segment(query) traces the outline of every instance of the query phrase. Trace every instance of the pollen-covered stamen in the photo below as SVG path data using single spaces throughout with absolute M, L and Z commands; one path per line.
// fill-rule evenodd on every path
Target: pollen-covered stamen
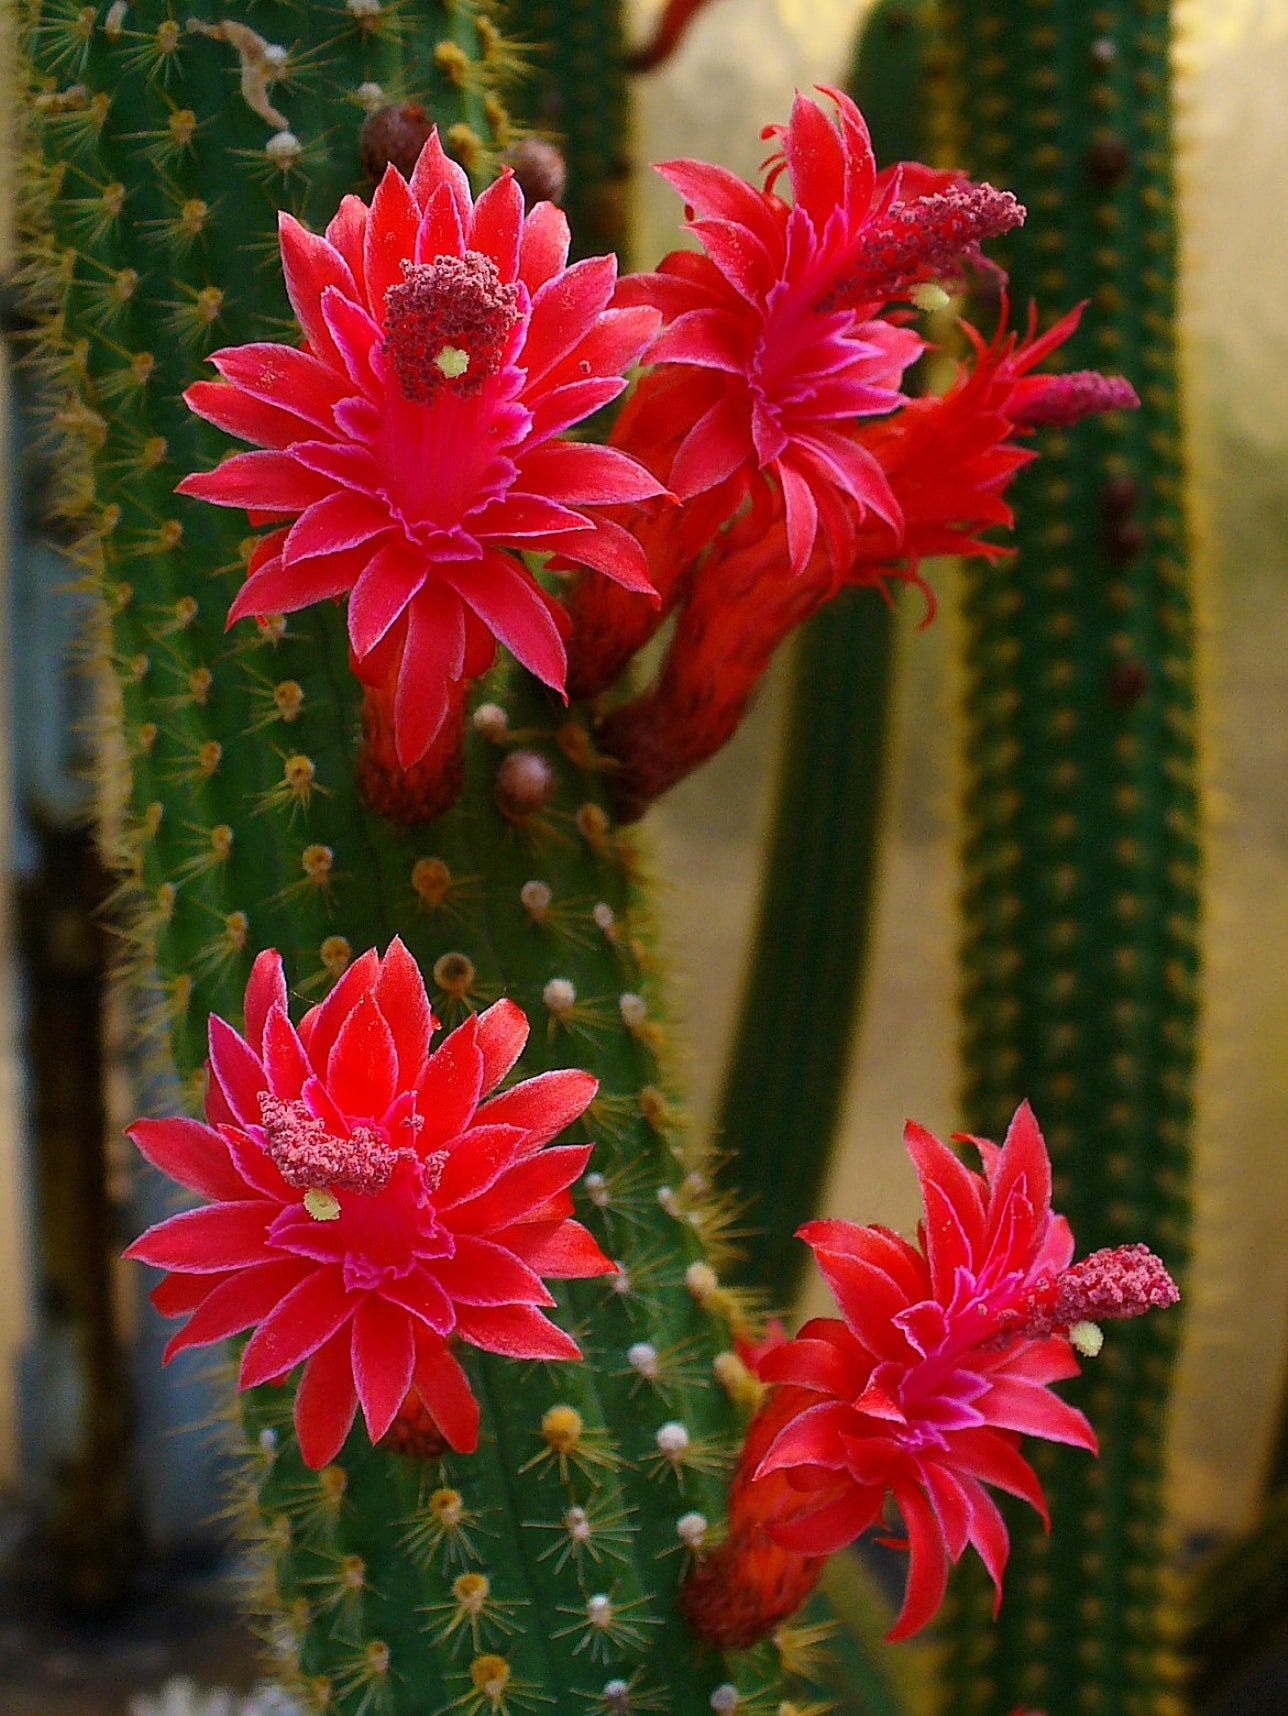
M 1088 416 L 1115 410 L 1139 408 L 1140 400 L 1131 384 L 1124 377 L 1108 376 L 1094 370 L 1083 370 L 1056 375 L 1026 377 L 1015 390 L 1007 413 L 1018 427 L 1068 427 Z
M 958 186 L 896 204 L 866 229 L 854 266 L 816 306 L 823 312 L 863 302 L 884 301 L 907 295 L 918 282 L 957 277 L 964 261 L 979 262 L 979 245 L 1024 223 L 1025 209 L 1014 195 L 986 184 Z
M 441 255 L 429 263 L 402 262 L 404 281 L 389 288 L 385 296 L 385 339 L 381 350 L 389 360 L 400 392 L 411 403 L 430 404 L 445 386 L 461 397 L 476 393 L 486 379 L 500 368 L 511 332 L 520 316 L 517 286 L 503 282 L 491 258 L 469 250 L 463 256 Z
M 372 1195 L 385 1189 L 401 1153 L 391 1148 L 374 1128 L 357 1124 L 345 1138 L 331 1134 L 301 1100 L 283 1100 L 265 1092 L 259 1096 L 266 1150 L 287 1184 L 304 1189 L 335 1188 Z
M 1029 1296 L 1022 1332 L 1033 1337 L 1068 1331 L 1080 1324 L 1136 1317 L 1152 1309 L 1168 1307 L 1179 1300 L 1179 1290 L 1161 1260 L 1141 1243 L 1096 1251 L 1048 1283 L 1040 1284 Z

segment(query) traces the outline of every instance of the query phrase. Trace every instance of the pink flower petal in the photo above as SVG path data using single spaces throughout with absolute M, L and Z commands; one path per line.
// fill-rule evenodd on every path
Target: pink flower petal
M 244 1039 L 253 1052 L 261 1053 L 264 1030 L 269 1013 L 275 1005 L 287 1011 L 288 999 L 283 961 L 276 949 L 265 949 L 256 955 L 247 984 L 244 999 Z
M 816 1508 L 770 1526 L 770 1536 L 781 1546 L 806 1555 L 828 1555 L 854 1542 L 871 1523 L 880 1508 L 883 1491 L 879 1488 L 868 1490 L 851 1488 L 826 1500 Z
M 362 995 L 374 987 L 378 979 L 380 964 L 378 952 L 373 948 L 367 950 L 348 966 L 324 1000 L 305 1014 L 299 1025 L 299 1034 L 315 1072 L 323 1074 L 332 1047 L 345 1019 Z
M 909 1570 L 904 1600 L 894 1625 L 886 1635 L 888 1641 L 903 1639 L 920 1630 L 939 1610 L 946 1590 L 948 1562 L 943 1536 L 935 1514 L 918 1489 L 906 1485 L 895 1492 L 908 1536 Z
M 369 210 L 359 197 L 347 193 L 341 200 L 338 210 L 325 229 L 325 238 L 340 255 L 350 270 L 360 298 L 365 298 L 365 283 L 363 262 L 365 233 Z
M 374 193 L 366 228 L 364 254 L 366 297 L 377 321 L 382 324 L 387 290 L 404 282 L 403 261 L 413 255 L 420 218 L 419 206 L 407 183 L 393 166 L 388 165 Z
M 532 296 L 549 280 L 559 273 L 566 264 L 570 242 L 570 231 L 566 216 L 551 202 L 539 202 L 525 218 L 520 243 L 519 278 Z
M 398 1085 L 401 1090 L 413 1087 L 424 1070 L 430 1039 L 436 1024 L 428 1000 L 420 969 L 400 938 L 395 935 L 387 950 L 372 994 L 390 1028 L 398 1058 Z
M 246 1198 L 247 1187 L 231 1162 L 224 1139 L 213 1128 L 192 1120 L 177 1117 L 157 1120 L 142 1119 L 133 1123 L 126 1132 L 148 1162 L 178 1183 L 214 1201 L 236 1201 Z
M 418 1136 L 418 1149 L 424 1154 L 440 1148 L 461 1134 L 473 1118 L 482 1086 L 483 1057 L 477 1044 L 477 1020 L 472 1016 L 446 1037 L 429 1057 L 417 1088 L 418 1111 L 425 1121 Z
M 334 484 L 321 477 L 310 479 L 325 483 L 329 492 L 306 509 L 290 530 L 283 548 L 283 559 L 287 564 L 317 556 L 323 556 L 364 543 L 393 528 L 393 522 L 386 503 L 370 495 L 348 491 L 334 492 Z M 249 457 L 269 455 L 243 455 Z
M 463 216 L 460 206 L 450 186 L 444 185 L 439 187 L 423 206 L 424 210 L 415 243 L 414 258 L 418 264 L 431 263 L 440 256 L 462 256 L 465 249 L 465 223 L 469 213 Z
M 408 542 L 394 538 L 387 541 L 376 550 L 353 589 L 348 611 L 348 631 L 354 650 L 360 656 L 366 656 L 385 635 L 426 581 L 432 566 L 424 553 L 415 549 Z
M 321 311 L 321 295 L 328 286 L 335 287 L 352 299 L 358 296 L 357 286 L 343 257 L 326 239 L 310 233 L 292 215 L 282 212 L 279 216 L 279 238 L 286 289 L 293 309 L 310 346 L 321 360 L 340 367 L 339 356 Z
M 237 1272 L 214 1286 L 183 1328 L 172 1337 L 162 1354 L 162 1363 L 168 1363 L 179 1351 L 224 1340 L 252 1326 L 268 1313 L 277 1302 L 299 1282 L 311 1266 L 303 1260 L 289 1259 L 269 1262 Z
M 377 1004 L 373 991 L 362 996 L 342 1024 L 328 1058 L 325 1081 L 328 1093 L 343 1112 L 352 1117 L 380 1118 L 390 1106 L 398 1086 L 398 1057 L 393 1035 Z
M 609 305 L 616 277 L 616 261 L 611 256 L 583 260 L 551 278 L 534 293 L 522 360 L 531 382 L 553 368 L 581 339 L 597 315 Z
M 462 1339 L 484 1350 L 513 1358 L 553 1360 L 578 1360 L 582 1352 L 571 1338 L 552 1324 L 538 1311 L 527 1306 L 487 1307 L 468 1306 L 461 1308 L 458 1318 L 458 1331 Z
M 263 1200 L 218 1203 L 178 1214 L 149 1229 L 126 1250 L 124 1256 L 164 1269 L 191 1273 L 208 1274 L 251 1267 L 266 1260 L 268 1220 L 276 1213 L 275 1206 Z
M 230 608 L 227 622 L 229 626 L 246 617 L 294 612 L 303 607 L 343 595 L 351 589 L 367 563 L 371 550 L 365 546 L 357 550 L 306 560 L 298 560 L 287 567 L 278 555 L 249 576 Z
M 524 210 L 523 195 L 511 170 L 506 168 L 502 175 L 483 191 L 474 207 L 468 238 L 468 247 L 489 257 L 496 265 L 502 281 L 509 282 L 516 278 L 518 270 L 520 234 Z
M 460 596 L 523 666 L 552 688 L 562 693 L 566 672 L 566 657 L 560 631 L 551 613 L 551 604 L 519 564 L 493 551 L 467 568 L 448 562 L 440 570 Z
M 315 426 L 282 405 L 270 405 L 250 397 L 239 389 L 224 382 L 202 380 L 193 384 L 183 394 L 184 401 L 193 412 L 228 433 L 264 448 L 282 450 L 303 437 L 316 433 Z
M 463 671 L 466 637 L 461 601 L 437 579 L 423 587 L 409 603 L 407 636 L 402 656 L 395 699 L 395 742 L 399 762 L 405 769 L 420 760 L 434 740 L 446 716 L 452 692 Z
M 1041 1385 L 998 1377 L 976 1405 L 991 1425 L 1084 1448 L 1094 1454 L 1099 1451 L 1096 1436 L 1084 1415 Z
M 414 1378 L 415 1384 L 441 1433 L 456 1453 L 471 1454 L 478 1444 L 479 1409 L 463 1370 L 442 1339 L 421 1336 L 418 1340 L 417 1360 Z
M 569 506 L 620 504 L 645 500 L 663 493 L 663 486 L 634 459 L 614 448 L 590 443 L 553 442 L 524 454 L 520 467 L 522 483 L 548 499 Z
M 555 1222 L 536 1223 L 503 1231 L 502 1238 L 540 1276 L 556 1279 L 581 1278 L 617 1273 L 620 1266 L 605 1256 L 591 1234 L 576 1220 L 566 1219 Z
M 309 1062 L 299 1038 L 282 1004 L 278 1003 L 271 1009 L 264 1030 L 264 1063 L 269 1086 L 275 1096 L 290 1101 L 298 1099 L 312 1072 Z
M 798 1338 L 773 1348 L 761 1357 L 757 1372 L 760 1379 L 768 1383 L 788 1383 L 818 1392 L 852 1400 L 861 1394 L 867 1382 L 870 1366 L 855 1347 L 844 1348 L 833 1342 Z
M 379 351 L 381 330 L 368 311 L 335 289 L 327 289 L 322 296 L 322 314 L 349 377 L 368 399 L 379 399 L 382 390 L 383 372 Z M 336 427 L 343 427 L 337 418 Z
M 353 1376 L 369 1436 L 374 1445 L 388 1431 L 410 1388 L 415 1364 L 415 1345 L 411 1319 L 401 1307 L 391 1306 L 373 1292 L 360 1303 L 352 1321 L 351 1348 Z
M 458 1233 L 455 1237 L 455 1251 L 453 1257 L 434 1260 L 433 1270 L 436 1280 L 458 1308 L 463 1305 L 494 1306 L 514 1304 L 551 1306 L 556 1302 L 533 1269 L 502 1246 L 474 1235 Z
M 176 492 L 223 506 L 287 514 L 311 507 L 332 494 L 334 482 L 304 468 L 288 453 L 271 450 L 232 454 L 212 471 L 191 474 L 176 485 Z
M 296 1393 L 294 1408 L 294 1422 L 302 1459 L 309 1469 L 319 1470 L 332 1462 L 340 1452 L 352 1426 L 357 1407 L 357 1395 L 352 1372 L 350 1333 L 347 1328 L 341 1328 L 310 1357 L 304 1367 Z
M 449 1149 L 434 1196 L 434 1204 L 454 1232 L 459 1226 L 454 1207 L 479 1197 L 485 1191 L 526 1152 L 528 1142 L 518 1127 L 498 1125 L 470 1127 Z
M 591 1153 L 591 1146 L 550 1147 L 521 1159 L 499 1177 L 493 1185 L 476 1197 L 455 1207 L 452 1216 L 453 1230 L 485 1234 L 520 1220 L 527 1214 L 540 1211 L 548 1200 L 564 1190 L 580 1176 Z
M 528 1021 L 522 1010 L 504 997 L 477 1016 L 477 1044 L 483 1059 L 482 1094 L 489 1094 L 514 1066 L 526 1045 L 529 1033 Z
M 410 181 L 413 195 L 423 210 L 440 186 L 446 186 L 459 212 L 462 225 L 468 220 L 471 207 L 471 195 L 468 177 L 463 168 L 444 151 L 436 127 L 421 151 Z
M 212 1014 L 208 1022 L 210 1064 L 213 1076 L 217 1081 L 232 1112 L 241 1126 L 258 1125 L 261 1118 L 259 1095 L 268 1088 L 261 1062 L 239 1035 L 224 1021 Z
M 599 1083 L 593 1076 L 579 1069 L 561 1069 L 536 1076 L 517 1085 L 484 1103 L 478 1111 L 478 1121 L 490 1124 L 504 1124 L 522 1128 L 526 1134 L 525 1153 L 546 1144 L 584 1113 L 596 1095 Z
M 351 1317 L 361 1297 L 344 1290 L 340 1268 L 323 1266 L 313 1269 L 298 1286 L 282 1298 L 261 1323 L 243 1351 L 238 1385 L 241 1390 L 281 1377 L 322 1347 Z
M 310 353 L 277 343 L 253 342 L 243 346 L 226 348 L 213 354 L 210 361 L 218 371 L 239 392 L 264 405 L 283 409 L 328 434 L 335 434 L 334 408 L 351 391 L 342 375 Z M 305 431 L 300 438 L 310 438 Z

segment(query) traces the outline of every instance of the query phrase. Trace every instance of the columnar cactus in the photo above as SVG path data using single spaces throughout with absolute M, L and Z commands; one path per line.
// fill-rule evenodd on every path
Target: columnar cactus
M 940 20 L 952 155 L 1018 193 L 1031 217 L 1003 246 L 1013 301 L 1088 298 L 1091 307 L 1071 352 L 1112 360 L 1139 384 L 1142 409 L 1048 437 L 1045 458 L 1017 485 L 1017 556 L 983 574 L 968 572 L 965 593 L 966 763 L 961 1004 L 968 1121 L 987 1132 L 1027 1093 L 1048 1125 L 1060 1199 L 1079 1231 L 1100 1245 L 1138 1234 L 1180 1261 L 1187 1245 L 1197 977 L 1200 852 L 1195 757 L 1193 629 L 1179 432 L 1169 6 L 1162 0 L 1064 7 L 1041 0 L 941 0 Z M 994 1630 L 980 1583 L 954 1613 L 950 1677 L 954 1711 L 998 1716 L 1022 1701 L 1055 1716 L 1095 1711 L 1150 1712 L 1171 1708 L 1162 1489 L 1165 1412 L 1178 1331 L 1175 1319 L 1137 1325 L 1084 1380 L 1075 1394 L 1112 1439 L 1112 1454 L 1089 1475 L 1074 1456 L 1047 1448 L 1039 1463 L 1052 1505 L 1052 1537 L 1025 1526 L 1017 1540 L 1017 1577 Z
M 1071 1267 L 1073 1235 L 1050 1208 L 1045 1150 L 1029 1116 L 971 1177 L 937 1144 L 909 1136 L 928 1199 L 952 1206 L 926 1252 L 840 1222 L 811 1235 L 847 1322 L 780 1348 L 755 1340 L 752 1299 L 721 1284 L 734 1216 L 677 1123 L 638 862 L 618 827 L 724 742 L 779 641 L 844 583 L 919 578 L 919 557 L 953 547 L 981 555 L 1033 426 L 1135 403 L 1125 383 L 1031 374 L 1073 329 L 981 341 L 943 398 L 908 400 L 900 383 L 922 348 L 914 316 L 1023 213 L 1012 196 L 913 164 L 879 174 L 862 118 L 848 97 L 798 98 L 759 188 L 700 162 L 668 163 L 706 249 L 617 284 L 610 257 L 567 266 L 567 221 L 487 169 L 506 128 L 490 75 L 509 58 L 489 19 L 467 4 L 386 11 L 376 0 L 305 9 L 289 42 L 265 7 L 243 19 L 115 1 L 106 11 L 35 8 L 29 33 L 37 132 L 33 284 L 50 295 L 43 345 L 58 424 L 88 455 L 68 476 L 119 698 L 120 804 L 111 815 L 140 972 L 156 975 L 151 1026 L 205 1117 L 140 1120 L 129 1130 L 142 1153 L 207 1201 L 136 1239 L 130 1254 L 167 1272 L 152 1295 L 187 1345 L 239 1342 L 248 1526 L 260 1543 L 264 1616 L 285 1678 L 316 1708 L 350 1716 L 500 1715 L 530 1708 L 791 1714 L 784 1676 L 803 1659 L 781 1627 L 829 1554 L 895 1494 L 914 1549 L 900 1636 L 924 1623 L 969 1537 L 999 1578 L 1006 1538 L 980 1478 L 1034 1496 L 1011 1432 L 1094 1440 L 1082 1417 L 1049 1396 L 1089 1315 L 1134 1315 L 1175 1290 L 1130 1248 Z M 565 682 L 605 692 L 668 609 L 678 621 L 657 685 L 616 706 L 563 705 Z M 603 448 L 566 434 L 611 398 L 649 340 L 649 370 Z M 781 1380 L 741 1453 L 744 1411 Z M 950 1292 L 955 1262 L 973 1284 L 966 1316 Z M 226 458 L 209 424 L 255 446 Z M 523 667 L 493 669 L 498 640 Z
M 66 504 L 91 518 L 85 573 L 100 591 L 128 762 L 118 826 L 139 968 L 159 972 L 150 1024 L 193 1090 L 200 1081 L 210 1013 L 236 1021 L 255 950 L 278 948 L 293 992 L 318 1001 L 357 956 L 402 934 L 446 1027 L 506 995 L 534 1022 L 524 1070 L 585 1066 L 600 1090 L 577 1136 L 596 1145 L 577 1205 L 620 1272 L 560 1294 L 559 1319 L 578 1334 L 586 1365 L 465 1358 L 485 1418 L 478 1454 L 422 1463 L 368 1444 L 360 1429 L 323 1471 L 303 1465 L 282 1388 L 255 1389 L 246 1399 L 253 1519 L 272 1570 L 262 1589 L 276 1643 L 317 1706 L 352 1712 L 629 1707 L 707 1713 L 719 1686 L 777 1684 L 773 1651 L 733 1672 L 714 1654 L 695 1659 L 667 1597 L 720 1505 L 739 1418 L 712 1365 L 731 1340 L 717 1279 L 723 1218 L 675 1121 L 646 920 L 630 855 L 614 835 L 585 719 L 518 675 L 498 674 L 470 731 L 460 805 L 430 826 L 401 827 L 364 806 L 352 782 L 361 689 L 349 673 L 344 618 L 333 605 L 224 630 L 249 547 L 241 518 L 174 494 L 180 479 L 211 464 L 227 443 L 181 403 L 215 347 L 294 334 L 277 259 L 278 207 L 321 227 L 350 189 L 365 192 L 361 146 L 393 125 L 385 104 L 416 102 L 436 118 L 449 150 L 481 174 L 498 120 L 487 71 L 498 50 L 489 18 L 460 3 L 403 10 L 369 6 L 255 7 L 232 22 L 218 6 L 40 7 L 29 37 L 39 137 L 30 193 L 46 209 L 34 285 L 61 300 L 42 336 L 60 423 L 91 456 L 75 473 Z

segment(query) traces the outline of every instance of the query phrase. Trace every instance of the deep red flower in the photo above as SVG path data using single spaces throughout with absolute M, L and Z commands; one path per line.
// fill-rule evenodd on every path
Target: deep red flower
M 771 474 L 786 498 L 790 568 L 802 570 L 821 528 L 837 565 L 846 560 L 855 510 L 898 518 L 882 472 L 849 433 L 858 418 L 887 413 L 901 402 L 901 375 L 923 348 L 916 333 L 876 314 L 890 296 L 825 308 L 825 300 L 854 272 L 869 225 L 898 194 L 898 175 L 879 181 L 866 126 L 850 98 L 828 89 L 837 112 L 835 122 L 807 97 L 797 96 L 788 126 L 769 128 L 782 147 L 759 191 L 724 168 L 685 159 L 657 167 L 694 213 L 689 226 L 704 252 L 674 251 L 654 273 L 623 280 L 618 302 L 655 305 L 666 325 L 649 353 L 669 440 L 666 483 L 683 502 L 717 490 L 711 507 L 727 519 L 738 509 L 757 473 Z M 638 453 L 657 471 L 642 425 L 633 434 Z M 792 188 L 791 204 L 772 189 L 784 166 Z
M 785 498 L 774 490 L 758 489 L 748 509 L 698 556 L 683 586 L 673 637 L 655 685 L 609 712 L 599 730 L 598 745 L 616 761 L 611 783 L 620 817 L 629 821 L 722 746 L 737 728 L 762 675 L 786 638 L 845 587 L 897 580 L 917 583 L 933 616 L 935 598 L 919 572 L 922 560 L 938 555 L 1000 557 L 1007 548 L 986 533 L 1014 522 L 1004 493 L 1015 473 L 1036 456 L 1023 442 L 1037 423 L 1066 423 L 1098 410 L 1134 407 L 1139 401 L 1126 381 L 1089 372 L 1040 376 L 1032 372 L 1074 333 L 1082 311 L 1077 307 L 1039 336 L 1032 313 L 1024 337 L 1008 330 L 1005 299 L 997 332 L 988 343 L 966 326 L 974 351 L 944 393 L 908 400 L 890 416 L 858 426 L 857 437 L 884 472 L 897 507 L 898 525 L 874 512 L 856 518 L 850 562 L 838 573 L 821 538 L 802 571 L 789 575 Z M 622 625 L 621 604 L 590 597 L 578 605 L 579 632 L 586 638 L 592 612 Z M 685 508 L 649 521 L 644 541 L 681 530 Z
M 451 1447 L 470 1452 L 477 1442 L 478 1408 L 449 1340 L 518 1358 L 577 1359 L 580 1349 L 543 1314 L 554 1301 L 541 1279 L 596 1275 L 615 1268 L 572 1216 L 568 1187 L 583 1171 L 591 1146 L 543 1147 L 586 1109 L 598 1086 L 579 1069 L 543 1073 L 483 1102 L 515 1064 L 529 1033 L 523 1012 L 506 1000 L 467 1020 L 429 1054 L 435 1021 L 417 964 L 397 938 L 382 959 L 372 949 L 349 966 L 326 1000 L 291 1025 L 282 962 L 274 950 L 257 956 L 245 994 L 245 1037 L 212 1015 L 206 1123 L 183 1119 L 139 1120 L 127 1131 L 148 1161 L 210 1202 L 157 1224 L 125 1254 L 170 1272 L 152 1294 L 163 1315 L 188 1317 L 165 1355 L 255 1329 L 241 1358 L 240 1387 L 278 1381 L 303 1363 L 294 1410 L 302 1457 L 314 1469 L 335 1458 L 360 1404 L 373 1442 L 385 1435 L 404 1407 L 413 1420 L 429 1415 Z
M 238 454 L 180 484 L 181 492 L 249 511 L 256 522 L 293 522 L 261 540 L 229 619 L 288 611 L 347 593 L 348 629 L 357 671 L 373 686 L 392 686 L 397 755 L 404 769 L 423 757 L 452 706 L 453 687 L 487 667 L 498 639 L 539 678 L 561 691 L 565 678 L 564 616 L 518 558 L 518 551 L 551 550 L 647 596 L 651 588 L 640 547 L 593 509 L 656 495 L 660 484 L 620 450 L 562 440 L 560 434 L 612 399 L 658 323 L 657 312 L 645 306 L 609 308 L 617 269 L 611 256 L 566 265 L 570 231 L 563 213 L 544 202 L 525 215 L 522 194 L 509 169 L 473 202 L 465 172 L 446 155 L 433 132 L 408 183 L 391 165 L 368 206 L 348 195 L 321 237 L 283 213 L 279 232 L 287 290 L 305 338 L 303 349 L 260 342 L 215 353 L 221 380 L 197 382 L 184 396 L 194 412 L 265 450 Z
M 625 508 L 617 515 L 644 544 L 661 611 L 621 588 L 582 578 L 572 596 L 571 680 L 580 696 L 609 686 L 712 557 L 720 528 L 768 488 L 783 519 L 766 577 L 804 576 L 814 558 L 832 578 L 846 578 L 856 559 L 857 533 L 864 526 L 898 539 L 903 521 L 886 473 L 860 430 L 903 406 L 902 375 L 924 348 L 909 322 L 908 301 L 924 280 L 955 277 L 965 262 L 980 263 L 979 242 L 1019 223 L 1024 211 L 1011 195 L 906 161 L 878 173 L 863 118 L 847 95 L 826 89 L 836 120 L 798 94 L 788 124 L 765 129 L 778 146 L 759 189 L 721 168 L 686 159 L 657 169 L 684 197 L 704 253 L 676 251 L 654 273 L 623 278 L 616 301 L 657 307 L 665 327 L 648 352 L 650 368 L 615 424 L 611 443 L 644 463 L 683 503 L 679 508 Z M 792 189 L 790 202 L 774 189 L 784 174 Z
M 925 1211 L 919 1249 L 884 1228 L 815 1220 L 800 1229 L 839 1305 L 840 1319 L 819 1318 L 759 1359 L 759 1376 L 776 1387 L 754 1420 L 731 1498 L 728 1539 L 691 1577 L 685 1608 L 701 1636 L 722 1643 L 731 1622 L 745 1645 L 784 1619 L 783 1598 L 808 1589 L 824 1557 L 856 1539 L 892 1495 L 902 1516 L 910 1558 L 907 1592 L 890 1637 L 904 1638 L 926 1624 L 942 1601 L 948 1569 L 972 1543 L 986 1564 L 999 1600 L 1009 1538 L 985 1483 L 1023 1498 L 1047 1518 L 1040 1485 L 1017 1448 L 1022 1433 L 1096 1450 L 1096 1438 L 1083 1415 L 1050 1393 L 1050 1384 L 1078 1373 L 1069 1330 L 1090 1350 L 1081 1325 L 1094 1317 L 1133 1316 L 1178 1297 L 1163 1265 L 1141 1246 L 1100 1254 L 1072 1268 L 1073 1240 L 1067 1222 L 1050 1211 L 1051 1163 L 1028 1105 L 1018 1111 L 1002 1148 L 978 1139 L 985 1172 L 973 1172 L 928 1132 L 910 1124 L 905 1139 L 919 1175 Z

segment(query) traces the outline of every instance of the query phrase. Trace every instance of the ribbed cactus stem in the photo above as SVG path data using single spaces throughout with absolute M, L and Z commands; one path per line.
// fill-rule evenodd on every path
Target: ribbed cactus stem
M 524 64 L 508 95 L 514 116 L 538 136 L 555 140 L 563 154 L 567 177 L 561 201 L 572 227 L 574 256 L 594 255 L 613 250 L 624 253 L 629 241 L 629 204 L 631 181 L 627 64 L 622 0 L 510 0 L 505 12 L 506 30 L 519 45 Z
M 1200 837 L 1196 774 L 1193 629 L 1177 386 L 1175 232 L 1169 13 L 1166 0 L 1065 7 L 1048 0 L 942 0 L 939 21 L 955 161 L 1022 198 L 1031 221 L 999 246 L 1014 303 L 1090 300 L 1066 363 L 1118 370 L 1137 385 L 1143 408 L 1041 436 L 1043 458 L 1016 483 L 1017 556 L 966 571 L 962 1003 L 966 1122 L 987 1136 L 1025 1095 L 1042 1115 L 1056 1168 L 1056 1205 L 1068 1213 L 1082 1250 L 1142 1239 L 1178 1270 L 1186 1260 L 1198 964 Z M 1099 1463 L 1046 1446 L 1034 1458 L 1052 1508 L 1052 1536 L 1014 1512 L 1006 1600 L 994 1627 L 982 1578 L 959 1579 L 949 1628 L 948 1697 L 956 1716 L 1005 1716 L 1020 1704 L 1051 1716 L 1144 1715 L 1172 1708 L 1163 1491 L 1164 1421 L 1179 1325 L 1160 1317 L 1113 1330 L 1072 1395 L 1091 1415 L 1105 1451 Z
M 764 1188 L 750 1215 L 742 1278 L 770 1285 L 777 1303 L 790 1304 L 808 1258 L 794 1231 L 817 1209 L 840 1120 L 860 1004 L 877 881 L 881 810 L 894 675 L 896 613 L 879 591 L 856 591 L 824 608 L 802 631 L 792 661 L 792 683 L 764 881 L 740 1011 L 715 1128 L 731 1152 L 728 1172 L 746 1186 Z M 864 113 L 880 163 L 926 157 L 926 80 L 931 6 L 885 0 L 865 19 L 847 85 Z
M 238 516 L 174 495 L 180 477 L 212 466 L 228 441 L 186 412 L 180 398 L 216 347 L 257 339 L 296 342 L 275 244 L 279 206 L 320 230 L 347 191 L 366 191 L 358 136 L 367 111 L 412 102 L 437 121 L 449 150 L 480 174 L 504 125 L 489 78 L 506 53 L 488 18 L 469 5 L 252 7 L 235 22 L 210 3 L 176 17 L 154 1 L 125 8 L 40 8 L 27 38 L 40 129 L 31 166 L 32 284 L 50 309 L 40 340 L 61 429 L 80 443 L 64 503 L 90 524 L 81 550 L 120 695 L 120 729 L 105 736 L 105 755 L 121 754 L 116 838 L 138 972 L 156 976 L 152 1039 L 198 1095 L 209 1013 L 238 1023 L 247 970 L 258 949 L 277 947 L 299 1005 L 319 999 L 355 956 L 400 934 L 420 966 L 445 1029 L 504 993 L 533 1023 L 522 1074 L 576 1064 L 596 1074 L 601 1094 L 574 1134 L 596 1145 L 576 1207 L 620 1272 L 560 1293 L 556 1315 L 586 1353 L 585 1364 L 527 1364 L 462 1351 L 484 1418 L 478 1454 L 443 1459 L 371 1448 L 357 1429 L 332 1467 L 308 1471 L 294 1442 L 288 1387 L 264 1387 L 243 1398 L 248 1432 L 246 1521 L 264 1555 L 260 1603 L 279 1670 L 314 1707 L 348 1716 L 638 1710 L 709 1716 L 715 1696 L 781 1698 L 781 1659 L 770 1645 L 735 1664 L 695 1650 L 672 1602 L 676 1580 L 718 1522 L 741 1410 L 719 1379 L 745 1374 L 722 1354 L 748 1303 L 720 1285 L 729 1216 L 677 1122 L 645 902 L 609 815 L 585 713 L 498 669 L 468 722 L 463 800 L 446 817 L 416 828 L 381 819 L 357 794 L 361 690 L 349 670 L 344 616 L 334 604 L 224 630 L 250 545 Z M 528 813 L 509 799 L 502 771 L 520 748 L 545 759 L 550 792 Z

